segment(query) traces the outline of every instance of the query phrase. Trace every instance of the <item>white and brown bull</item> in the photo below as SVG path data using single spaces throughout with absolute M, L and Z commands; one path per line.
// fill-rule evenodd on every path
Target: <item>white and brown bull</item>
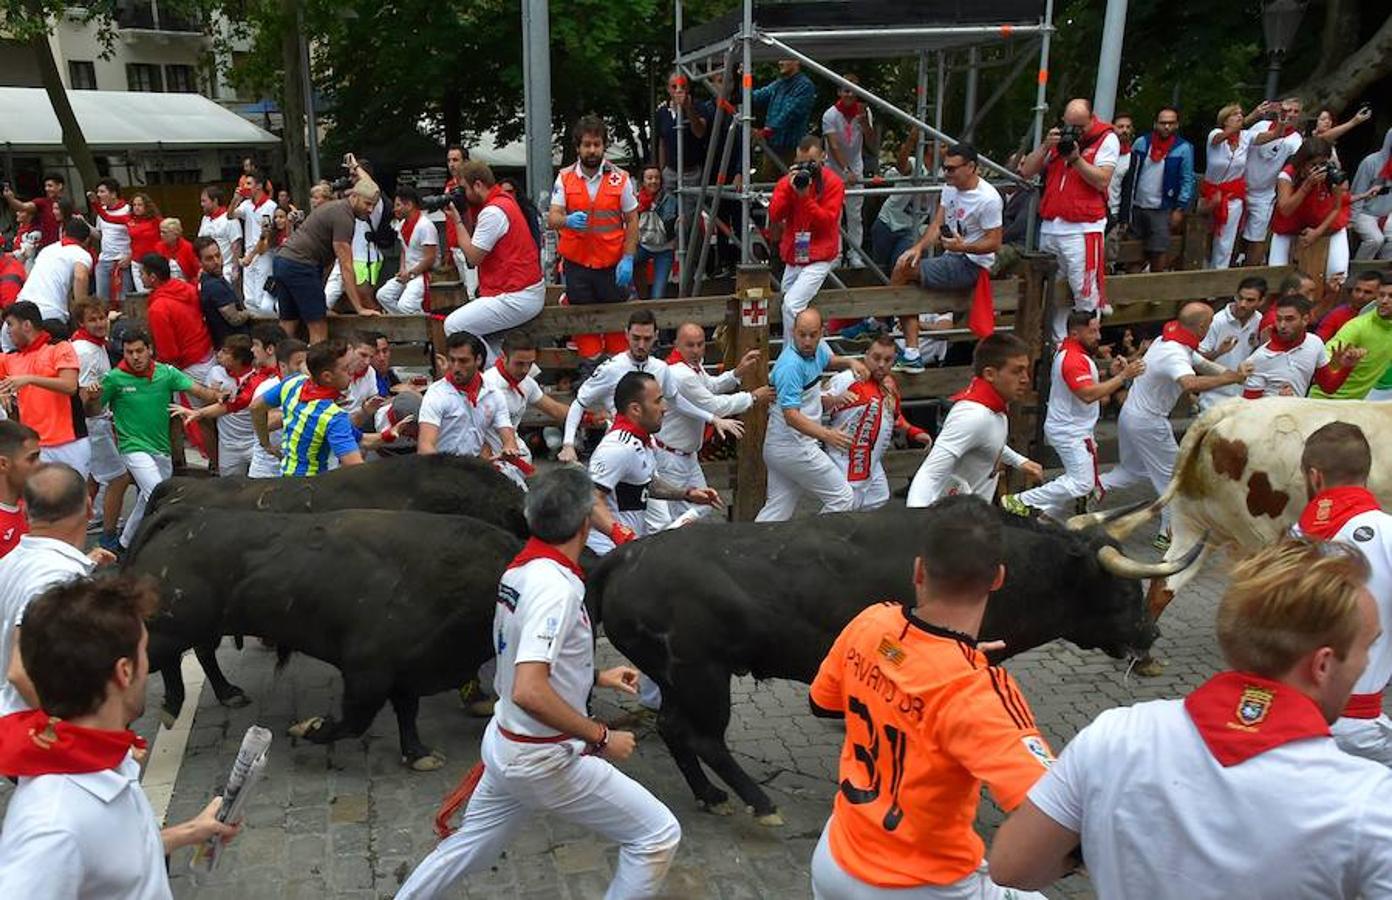
M 1333 420 L 1360 426 L 1372 447 L 1373 462 L 1369 487 L 1385 506 L 1392 506 L 1392 403 L 1384 403 L 1275 397 L 1257 400 L 1233 399 L 1209 409 L 1191 425 L 1180 444 L 1171 481 L 1163 495 L 1144 509 L 1111 523 L 1108 532 L 1121 539 L 1169 505 L 1173 538 L 1165 560 L 1184 558 L 1197 543 L 1206 544 L 1197 564 L 1151 582 L 1146 599 L 1152 618 L 1157 618 L 1179 590 L 1200 571 L 1203 558 L 1213 546 L 1247 553 L 1273 543 L 1290 530 L 1309 500 L 1300 462 L 1307 437 Z

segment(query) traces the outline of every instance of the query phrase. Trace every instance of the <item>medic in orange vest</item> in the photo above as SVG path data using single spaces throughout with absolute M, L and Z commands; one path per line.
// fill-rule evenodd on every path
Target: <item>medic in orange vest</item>
M 604 160 L 608 127 L 596 116 L 584 116 L 575 124 L 573 135 L 578 157 L 576 164 L 561 171 L 554 184 L 547 226 L 559 232 L 558 252 L 564 261 L 563 270 L 567 302 L 577 306 L 626 300 L 638 242 L 637 193 L 628 174 Z M 628 349 L 623 332 L 575 335 L 576 348 L 582 358 L 591 359 L 606 351 L 613 356 Z

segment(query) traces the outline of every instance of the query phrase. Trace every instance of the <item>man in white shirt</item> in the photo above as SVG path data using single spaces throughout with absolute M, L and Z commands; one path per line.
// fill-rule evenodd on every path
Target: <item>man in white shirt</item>
M 240 279 L 239 261 L 243 254 L 241 247 L 242 232 L 237 222 L 228 215 L 223 189 L 217 185 L 207 185 L 200 194 L 199 203 L 203 213 L 201 218 L 197 236 L 211 238 L 217 243 L 221 256 L 223 278 L 234 287 Z
M 1255 351 L 1249 358 L 1252 370 L 1243 384 L 1242 396 L 1248 400 L 1269 396 L 1307 397 L 1312 382 L 1331 395 L 1338 390 L 1367 352 L 1366 348 L 1350 345 L 1340 346 L 1337 358 L 1332 360 L 1321 337 L 1307 332 L 1311 305 L 1308 300 L 1297 294 L 1287 294 L 1276 300 L 1275 319 L 1271 339 Z
M 140 784 L 140 765 L 134 753 L 145 749 L 145 742 L 127 727 L 143 713 L 148 672 L 146 620 L 158 605 L 157 591 L 135 579 L 81 579 L 51 588 L 29 607 L 21 647 L 43 707 L 0 719 L 0 775 L 19 779 L 0 830 L 0 893 L 7 897 L 104 898 L 111 900 L 154 900 L 171 897 L 166 858 L 177 849 L 214 839 L 231 840 L 240 828 L 216 820 L 222 800 L 216 797 L 197 818 L 162 830 Z
M 1243 361 L 1250 357 L 1260 344 L 1259 336 L 1261 317 L 1258 311 L 1266 297 L 1267 282 L 1259 276 L 1249 276 L 1241 281 L 1233 299 L 1215 314 L 1211 325 L 1197 352 L 1206 359 L 1229 370 L 1234 369 Z M 1226 385 L 1203 393 L 1198 400 L 1200 409 L 1205 411 L 1217 403 L 1241 395 L 1241 385 Z
M 80 326 L 71 335 L 71 343 L 79 362 L 78 379 L 79 395 L 84 400 L 99 396 L 102 381 L 111 368 L 107 345 L 110 321 L 106 306 L 99 301 L 83 300 L 73 306 L 74 321 Z M 126 474 L 126 468 L 117 448 L 112 418 L 109 409 L 102 409 L 97 416 L 86 416 L 86 425 L 91 451 L 88 474 L 98 487 L 93 502 L 95 508 L 103 513 L 103 524 L 109 514 L 113 521 L 120 516 L 119 504 L 107 511 L 105 501 L 108 486 Z
M 258 172 L 245 178 L 250 187 L 238 190 L 238 204 L 226 214 L 241 221 L 243 254 L 239 262 L 243 272 L 243 296 L 246 306 L 259 315 L 278 315 L 276 298 L 264 289 L 265 282 L 271 273 L 272 254 L 255 252 L 263 230 L 268 227 L 278 206 L 267 192 L 267 179 Z
M 980 341 L 973 354 L 973 378 L 967 389 L 953 396 L 954 403 L 930 451 L 911 481 L 906 506 L 924 508 L 945 495 L 971 493 L 993 502 L 1000 465 L 1020 469 L 1027 479 L 1038 482 L 1042 477 L 1042 466 L 1006 445 L 1008 432 L 1007 405 L 1022 398 L 1030 386 L 1028 348 L 1021 339 L 1007 332 L 998 332 Z
M 179 407 L 178 412 L 185 422 L 216 420 L 218 451 L 217 474 L 221 477 L 247 476 L 257 442 L 250 411 L 257 387 L 275 370 L 257 365 L 251 337 L 234 333 L 227 337 L 217 354 L 217 362 L 207 380 L 207 385 L 223 392 L 226 400 L 196 408 Z
M 1300 462 L 1310 499 L 1292 532 L 1307 539 L 1335 541 L 1358 550 L 1368 564 L 1370 575 L 1367 587 L 1375 602 L 1382 630 L 1369 649 L 1368 667 L 1360 677 L 1332 730 L 1336 743 L 1347 752 L 1392 767 L 1392 722 L 1383 710 L 1383 693 L 1392 677 L 1392 571 L 1392 517 L 1385 512 L 1367 486 L 1372 463 L 1371 448 L 1363 431 L 1357 425 L 1337 421 L 1324 425 L 1307 438 Z
M 536 365 L 538 350 L 536 339 L 524 330 L 514 330 L 507 333 L 500 343 L 501 355 L 483 371 L 484 384 L 504 398 L 510 422 L 515 432 L 519 432 L 525 414 L 530 407 L 559 424 L 565 421 L 569 407 L 551 397 L 542 388 L 534 376 L 541 371 Z M 527 442 L 518 440 L 518 461 L 529 467 L 532 462 L 532 455 Z M 502 452 L 501 436 L 491 428 L 487 435 L 488 445 L 495 454 Z
M 5 675 L 0 687 L 0 716 L 37 706 L 33 686 L 16 651 L 26 610 L 33 599 L 54 584 L 88 575 L 99 563 L 116 561 L 112 554 L 100 548 L 84 555 L 87 521 L 91 508 L 84 479 L 74 470 L 60 462 L 39 465 L 24 485 L 24 503 L 30 529 L 15 549 L 0 560 L 0 672 Z
M 1132 164 L 1132 145 L 1135 135 L 1134 119 L 1129 113 L 1117 113 L 1113 118 L 1113 126 L 1119 142 L 1119 154 L 1108 189 L 1108 214 L 1114 223 L 1121 211 L 1122 189 Z
M 415 870 L 396 895 L 397 900 L 434 900 L 459 878 L 490 868 L 512 838 L 535 813 L 553 812 L 572 823 L 592 828 L 621 846 L 606 897 L 656 897 L 678 845 L 682 831 L 674 815 L 644 787 L 614 767 L 632 754 L 636 742 L 632 732 L 612 730 L 587 715 L 591 690 L 598 685 L 633 695 L 639 672 L 626 666 L 597 672 L 593 665 L 594 633 L 585 605 L 583 574 L 578 561 L 591 529 L 592 487 L 582 468 L 567 465 L 538 475 L 526 500 L 525 513 L 532 536 L 502 576 L 493 632 L 497 642 L 496 708 L 483 737 L 480 763 L 466 776 L 478 785 L 467 792 L 456 789 L 460 804 L 468 803 L 459 829 L 441 842 Z
M 942 168 L 947 181 L 929 227 L 920 240 L 901 256 L 896 264 L 891 283 L 904 284 L 915 281 L 926 290 L 983 290 L 989 298 L 989 274 L 1002 240 L 1003 201 L 995 187 L 978 175 L 978 152 L 968 144 L 956 144 L 949 148 L 943 158 Z M 920 373 L 924 370 L 919 344 L 919 316 L 900 316 L 905 342 L 903 357 L 895 367 L 899 372 Z M 944 252 L 923 260 L 924 251 L 940 245 Z
M 466 332 L 454 332 L 446 340 L 445 376 L 428 387 L 421 404 L 416 452 L 423 455 L 438 453 L 468 456 L 492 456 L 486 439 L 491 430 L 499 436 L 501 457 L 519 456 L 515 432 L 506 402 L 500 393 L 485 384 L 479 369 L 487 351 L 481 339 Z
M 821 119 L 821 130 L 825 142 L 827 166 L 841 177 L 847 188 L 861 186 L 864 179 L 864 159 L 867 148 L 876 155 L 878 151 L 878 135 L 871 121 L 869 108 L 859 100 L 855 92 L 844 85 L 838 88 L 836 103 L 824 112 Z M 848 266 L 857 269 L 864 265 L 861 255 L 863 243 L 863 195 L 847 195 L 844 199 L 844 225 L 850 243 L 844 248 Z M 847 73 L 845 79 L 859 85 L 859 79 L 854 73 Z
M 1246 265 L 1259 266 L 1264 264 L 1266 256 L 1266 244 L 1276 200 L 1276 181 L 1280 171 L 1289 159 L 1299 148 L 1303 140 L 1300 128 L 1302 102 L 1297 96 L 1280 101 L 1279 117 L 1258 125 L 1278 135 L 1276 139 L 1253 145 L 1249 148 L 1244 173 L 1246 186 L 1245 215 L 1242 237 L 1245 243 Z
M 282 475 L 279 455 L 282 439 L 283 419 L 280 408 L 268 410 L 268 440 L 264 446 L 258 439 L 252 450 L 252 455 L 247 474 L 251 478 L 276 478 Z M 257 385 L 253 392 L 253 403 L 286 379 L 298 374 L 308 374 L 305 365 L 308 345 L 298 339 L 284 338 L 275 344 L 275 357 L 278 373 L 267 378 Z M 268 448 L 276 448 L 274 452 Z
M 1239 384 L 1251 373 L 1251 364 L 1245 361 L 1235 370 L 1222 370 L 1204 360 L 1205 369 L 1220 370 L 1215 374 L 1195 374 L 1196 353 L 1212 322 L 1213 312 L 1206 303 L 1192 302 L 1183 306 L 1177 319 L 1165 324 L 1161 337 L 1153 342 L 1143 357 L 1146 369 L 1131 385 L 1118 422 L 1119 464 L 1101 477 L 1104 492 L 1148 482 L 1158 496 L 1168 487 L 1178 448 L 1170 422 L 1170 416 L 1181 395 L 1187 392 L 1200 393 L 1229 384 Z M 1167 550 L 1169 546 L 1169 509 L 1167 505 L 1162 512 L 1161 532 L 1156 539 L 1156 549 Z
M 401 258 L 398 273 L 377 290 L 377 299 L 385 311 L 391 314 L 419 315 L 428 304 L 429 278 L 437 259 L 439 237 L 435 223 L 421 213 L 419 194 L 413 186 L 405 185 L 396 188 L 393 213 L 397 217 L 401 249 Z
M 1031 509 L 1037 509 L 1060 521 L 1070 513 L 1069 504 L 1100 491 L 1099 464 L 1094 432 L 1100 413 L 1100 402 L 1146 371 L 1143 360 L 1114 359 L 1108 379 L 1101 380 L 1093 355 L 1097 350 L 1101 339 L 1100 320 L 1088 312 L 1071 311 L 1068 320 L 1068 337 L 1061 345 L 1053 360 L 1044 432 L 1045 441 L 1054 448 L 1064 468 L 1064 473 L 1051 481 L 1019 494 L 1007 494 L 1000 499 L 1002 508 L 1018 515 L 1028 515 Z
M 1063 123 L 1078 133 L 1066 143 L 1067 154 L 1059 152 L 1061 129 L 1051 128 L 1043 142 L 1021 161 L 1020 174 L 1029 179 L 1042 172 L 1045 179 L 1040 205 L 1040 251 L 1054 253 L 1069 284 L 1075 310 L 1105 311 L 1106 303 L 1103 289 L 1105 256 L 1104 241 L 1107 218 L 1107 198 L 1121 145 L 1110 124 L 1096 118 L 1087 99 L 1071 99 L 1064 109 Z M 1067 310 L 1061 308 L 1053 320 L 1054 339 L 1061 341 L 1065 335 Z
M 41 250 L 16 299 L 18 301 L 28 300 L 36 304 L 45 320 L 69 321 L 71 302 L 89 296 L 92 257 L 87 247 L 92 230 L 82 219 L 74 218 L 63 224 L 63 236 L 59 242 L 48 245 Z M 6 343 L 6 350 L 13 349 Z
M 98 181 L 95 191 L 88 194 L 88 200 L 95 215 L 100 247 L 94 275 L 96 297 L 109 304 L 113 298 L 119 303 L 127 292 L 135 287 L 130 273 L 131 241 L 128 225 L 131 214 L 130 206 L 120 195 L 120 185 L 116 179 L 108 177 Z
M 997 884 L 1023 889 L 1043 888 L 1078 866 L 1079 850 L 1097 896 L 1157 900 L 1216 900 L 1230 897 L 1347 898 L 1392 896 L 1392 771 L 1339 749 L 1329 731 L 1368 664 L 1369 649 L 1379 633 L 1377 606 L 1367 588 L 1368 566 L 1353 549 L 1291 541 L 1269 547 L 1236 566 L 1217 615 L 1218 642 L 1231 669 L 1217 675 L 1182 700 L 1160 700 L 1106 711 L 1079 733 L 997 833 L 988 857 L 991 877 Z
M 761 386 L 751 391 L 739 390 L 740 383 L 760 361 L 758 352 L 750 349 L 734 369 L 717 376 L 710 375 L 704 368 L 706 341 L 705 329 L 699 324 L 688 322 L 677 328 L 675 344 L 676 359 L 669 362 L 668 377 L 675 385 L 677 394 L 695 406 L 723 419 L 728 419 L 746 412 L 757 402 L 769 399 L 772 395 L 771 387 Z M 707 484 L 698 459 L 707 422 L 677 409 L 668 409 L 662 421 L 661 428 L 654 437 L 657 476 L 669 484 L 687 488 L 706 488 Z M 686 502 L 655 500 L 648 503 L 648 531 L 653 532 L 660 530 L 692 508 Z

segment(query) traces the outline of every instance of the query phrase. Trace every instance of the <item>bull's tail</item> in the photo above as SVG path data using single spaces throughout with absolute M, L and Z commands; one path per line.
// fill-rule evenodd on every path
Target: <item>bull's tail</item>
M 1124 540 L 1135 530 L 1160 514 L 1164 507 L 1189 486 L 1195 484 L 1198 477 L 1197 468 L 1200 462 L 1200 445 L 1218 422 L 1227 416 L 1224 410 L 1225 404 L 1221 403 L 1201 414 L 1187 429 L 1178 449 L 1172 477 L 1164 492 L 1148 506 L 1119 519 L 1108 527 L 1108 534 L 1119 541 Z

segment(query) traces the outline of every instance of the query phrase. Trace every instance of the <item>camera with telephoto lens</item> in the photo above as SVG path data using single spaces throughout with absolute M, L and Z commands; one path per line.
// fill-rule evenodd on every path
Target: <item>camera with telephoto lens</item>
M 1067 157 L 1072 155 L 1076 150 L 1083 131 L 1080 126 L 1063 123 L 1058 127 L 1059 135 L 1056 150 L 1059 157 Z
M 424 211 L 435 212 L 442 210 L 451 203 L 462 204 L 466 203 L 465 190 L 461 187 L 456 187 L 442 194 L 421 196 L 420 206 Z
M 820 183 L 820 176 L 821 166 L 818 162 L 810 160 L 793 164 L 789 169 L 789 177 L 792 184 L 798 191 L 805 190 L 815 182 Z
M 344 175 L 330 182 L 330 187 L 333 192 L 340 193 L 347 191 L 353 186 L 355 180 L 348 176 Z
M 1331 161 L 1325 165 L 1325 180 L 1327 185 L 1332 188 L 1348 182 L 1348 175 L 1335 162 Z

